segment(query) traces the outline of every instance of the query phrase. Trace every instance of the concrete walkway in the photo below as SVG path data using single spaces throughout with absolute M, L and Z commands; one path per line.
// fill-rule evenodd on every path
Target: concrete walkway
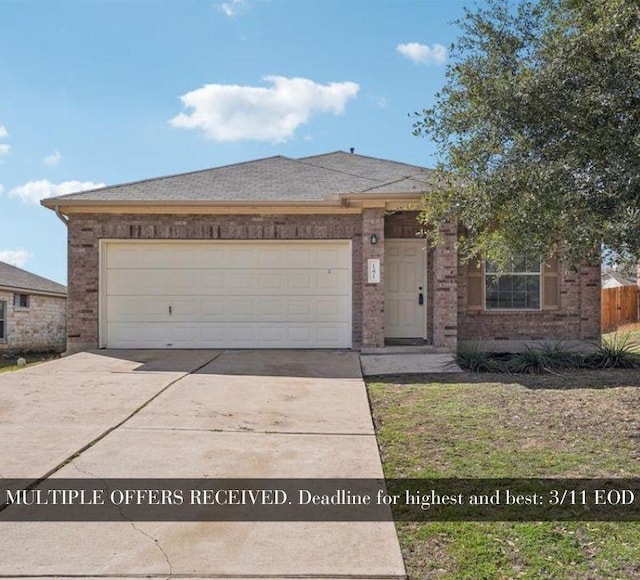
M 344 351 L 95 351 L 0 376 L 0 439 L 3 477 L 104 478 L 381 478 L 382 470 L 357 354 Z M 0 575 L 125 577 L 278 578 L 404 578 L 404 568 L 393 522 L 254 522 L 16 523 L 0 522 L 3 556 L 0 560 Z
M 449 353 L 391 353 L 385 354 L 361 354 L 362 373 L 366 376 L 407 374 L 448 373 L 462 373 L 461 369 L 454 361 L 453 355 Z

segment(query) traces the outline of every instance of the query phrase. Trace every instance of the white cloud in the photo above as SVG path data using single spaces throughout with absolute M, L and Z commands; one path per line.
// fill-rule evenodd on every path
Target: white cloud
M 447 51 L 446 47 L 440 44 L 434 44 L 430 47 L 426 45 L 415 43 L 398 44 L 396 48 L 397 51 L 404 56 L 417 63 L 442 65 L 446 62 L 447 56 Z
M 30 251 L 22 249 L 18 249 L 14 250 L 0 250 L 0 261 L 8 263 L 18 267 L 22 267 L 31 259 L 33 255 Z
M 7 138 L 8 136 L 8 132 L 5 126 L 4 125 L 0 125 L 0 138 Z
M 304 78 L 290 78 L 279 76 L 268 76 L 263 79 L 272 85 L 268 87 L 210 84 L 180 96 L 183 106 L 193 111 L 179 114 L 170 121 L 176 127 L 202 129 L 207 137 L 217 141 L 234 141 L 249 139 L 261 141 L 282 142 L 293 136 L 299 126 L 308 122 L 311 115 L 317 112 L 339 115 L 343 113 L 347 101 L 355 97 L 359 90 L 359 85 L 353 82 L 336 82 L 323 85 Z
M 388 100 L 384 97 L 377 97 L 376 99 L 376 103 L 379 108 L 387 108 L 389 105 Z
M 82 182 L 74 180 L 63 182 L 59 184 L 52 183 L 47 180 L 40 180 L 36 181 L 31 181 L 12 189 L 8 193 L 9 197 L 17 197 L 28 203 L 37 203 L 42 199 L 103 187 L 106 185 L 102 183 Z
M 232 0 L 228 2 L 223 2 L 219 7 L 222 12 L 228 17 L 232 18 L 248 8 L 248 5 L 245 0 Z
M 11 149 L 11 146 L 7 144 L 0 144 L 0 155 L 5 155 L 9 153 Z
M 48 165 L 53 166 L 57 165 L 60 161 L 62 159 L 62 155 L 57 150 L 52 154 L 48 155 L 44 157 L 43 162 Z
M 3 193 L 4 189 L 4 188 L 0 183 L 0 196 Z

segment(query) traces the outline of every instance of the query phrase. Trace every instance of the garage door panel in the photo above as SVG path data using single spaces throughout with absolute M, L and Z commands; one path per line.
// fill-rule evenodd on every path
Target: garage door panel
M 106 277 L 109 296 L 124 296 L 131 295 L 146 296 L 185 295 L 198 296 L 231 294 L 267 296 L 275 293 L 292 296 L 317 294 L 319 292 L 341 295 L 348 295 L 348 286 L 349 272 L 344 270 L 334 270 L 330 273 L 323 270 L 314 270 L 295 271 L 285 270 L 269 272 L 245 272 L 234 270 L 201 270 L 183 269 L 177 274 L 175 270 L 163 269 L 128 270 L 122 269 L 108 269 Z
M 350 341 L 350 325 L 346 323 L 323 323 L 316 325 L 310 325 L 306 323 L 237 323 L 222 325 L 207 323 L 180 324 L 170 323 L 130 323 L 108 323 L 107 330 L 115 348 L 142 348 L 140 343 L 144 341 L 144 348 L 332 348 L 347 348 Z
M 351 258 L 350 253 L 342 251 L 340 247 L 333 247 L 317 248 L 315 262 L 319 268 L 339 268 L 349 270 Z
M 119 295 L 125 296 L 130 295 L 148 296 L 161 295 L 186 295 L 191 294 L 201 285 L 201 273 L 197 270 L 182 270 L 177 275 L 175 270 L 166 269 L 142 270 L 118 269 L 107 269 L 107 276 L 108 296 Z
M 176 269 L 197 268 L 199 259 L 198 253 L 193 251 L 193 247 L 189 245 L 148 244 L 144 247 L 125 244 L 111 244 L 107 256 L 107 268 L 117 268 L 133 270 L 162 268 Z
M 163 320 L 168 317 L 167 304 L 165 300 L 158 301 L 148 297 L 142 297 L 128 296 L 124 297 L 118 296 L 109 296 L 106 303 L 110 321 L 119 322 L 132 321 L 130 322 L 145 321 L 153 322 Z
M 107 298 L 107 306 L 110 322 L 208 322 L 230 323 L 242 321 L 247 322 L 258 320 L 280 322 L 337 322 L 348 319 L 348 310 L 343 301 L 332 297 L 307 299 L 303 300 L 286 298 L 227 297 L 216 299 L 202 299 L 198 296 L 187 299 L 183 297 L 127 297 L 116 296 Z
M 107 346 L 125 348 L 262 348 L 294 348 L 298 347 L 331 348 L 349 347 L 351 342 L 351 305 L 350 246 L 347 241 L 325 244 L 312 242 L 200 243 L 141 243 L 107 245 L 105 264 L 105 329 Z

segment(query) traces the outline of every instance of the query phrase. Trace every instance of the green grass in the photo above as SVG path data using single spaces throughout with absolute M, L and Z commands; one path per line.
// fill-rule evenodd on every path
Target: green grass
M 16 355 L 14 358 L 4 358 L 0 357 L 0 373 L 11 372 L 39 364 L 46 361 L 51 360 L 60 356 L 59 354 L 51 353 L 33 353 L 31 354 Z M 28 362 L 24 367 L 20 367 L 16 364 L 16 360 L 22 356 Z
M 640 477 L 640 440 L 637 433 L 640 422 L 640 373 L 636 370 L 576 371 L 561 375 L 483 375 L 471 374 L 372 379 L 368 387 L 386 478 L 465 477 Z M 637 523 L 561 522 L 502 523 L 448 522 L 430 523 L 396 522 L 409 578 L 634 578 L 640 576 L 640 527 Z

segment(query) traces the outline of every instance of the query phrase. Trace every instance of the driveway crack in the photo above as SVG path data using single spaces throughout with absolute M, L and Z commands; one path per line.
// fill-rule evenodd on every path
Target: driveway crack
M 169 576 L 166 578 L 172 578 L 174 573 L 173 568 L 171 562 L 167 553 L 162 546 L 159 540 L 138 527 L 136 525 L 134 521 L 129 519 L 123 514 L 122 514 L 124 518 L 128 520 L 132 528 L 137 532 L 151 540 L 160 552 L 164 558 L 166 562 L 169 569 Z M 123 512 L 120 510 L 121 514 Z
M 174 573 L 172 564 L 168 555 L 162 546 L 159 540 L 138 527 L 134 521 L 125 514 L 122 507 L 119 503 L 116 507 L 122 519 L 129 523 L 133 530 L 151 540 L 156 548 L 159 550 L 167 564 L 169 570 L 167 578 L 172 578 Z M 110 489 L 107 479 L 99 476 L 84 468 L 80 468 L 75 461 L 72 465 L 78 472 L 82 474 L 98 480 L 102 482 L 106 491 Z

